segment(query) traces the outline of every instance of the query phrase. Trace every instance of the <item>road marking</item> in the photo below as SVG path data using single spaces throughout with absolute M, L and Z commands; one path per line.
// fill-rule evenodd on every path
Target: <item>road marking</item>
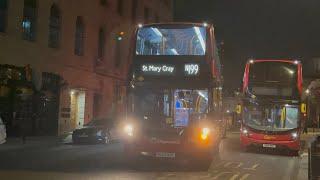
M 227 162 L 224 161 L 219 162 L 221 163 L 215 164 L 212 166 L 210 167 L 213 168 L 218 167 L 223 165 L 223 164 Z
M 233 168 L 239 168 L 244 164 L 240 162 L 228 162 L 224 164 L 225 169 L 226 168 L 231 166 L 229 165 L 235 165 L 235 167 L 230 167 Z
M 259 164 L 255 164 L 251 167 L 247 168 L 243 168 L 243 169 L 250 170 L 254 170 L 255 172 L 256 168 L 260 165 Z
M 215 176 L 211 179 L 218 179 L 222 176 L 228 174 L 232 174 L 232 172 L 221 172 L 219 173 Z
M 238 172 L 237 174 L 235 174 L 228 180 L 234 180 L 239 176 Z
M 247 173 L 243 175 L 239 180 L 245 180 L 251 175 Z

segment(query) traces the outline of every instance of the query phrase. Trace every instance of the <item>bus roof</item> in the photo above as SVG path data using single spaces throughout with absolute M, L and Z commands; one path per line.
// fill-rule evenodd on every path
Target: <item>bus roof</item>
M 248 63 L 264 62 L 281 62 L 288 63 L 297 64 L 301 62 L 299 60 L 285 59 L 251 59 L 247 61 L 249 62 Z
M 145 24 L 141 24 L 143 28 L 144 27 L 160 26 L 169 26 L 176 25 L 181 26 L 179 25 L 184 26 L 203 26 L 207 27 L 205 26 L 209 27 L 214 25 L 207 23 L 203 22 L 205 23 L 200 23 L 184 22 L 167 22 L 165 23 L 153 23 Z

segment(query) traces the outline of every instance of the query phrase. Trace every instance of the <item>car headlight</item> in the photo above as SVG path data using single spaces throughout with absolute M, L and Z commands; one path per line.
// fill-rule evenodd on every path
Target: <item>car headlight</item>
M 291 135 L 292 139 L 294 139 L 294 140 L 298 138 L 298 133 L 296 132 L 292 132 Z
M 127 124 L 124 128 L 124 132 L 129 136 L 133 136 L 133 126 L 131 124 Z
M 100 129 L 98 132 L 97 130 L 96 136 L 102 136 L 102 131 Z
M 204 128 L 202 128 L 201 133 L 201 138 L 202 140 L 206 140 L 207 139 L 210 132 L 210 129 L 206 127 Z

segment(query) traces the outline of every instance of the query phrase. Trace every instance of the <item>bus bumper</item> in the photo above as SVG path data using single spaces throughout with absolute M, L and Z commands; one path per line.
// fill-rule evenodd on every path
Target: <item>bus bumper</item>
M 130 159 L 141 157 L 142 158 L 164 160 L 162 159 L 169 160 L 177 160 L 196 159 L 200 159 L 210 161 L 212 160 L 215 153 L 218 153 L 218 145 L 206 145 L 200 146 L 192 144 L 186 144 L 174 147 L 170 145 L 160 145 L 144 144 L 144 145 L 132 143 L 127 143 L 124 145 L 124 149 L 126 156 Z M 158 156 L 162 154 L 167 155 L 169 156 Z
M 267 148 L 282 149 L 289 149 L 295 151 L 299 151 L 300 149 L 300 142 L 299 138 L 298 140 L 278 141 L 273 140 L 262 140 L 256 139 L 242 135 L 241 134 L 240 139 L 242 148 L 253 147 L 259 147 L 263 148 L 263 147 Z

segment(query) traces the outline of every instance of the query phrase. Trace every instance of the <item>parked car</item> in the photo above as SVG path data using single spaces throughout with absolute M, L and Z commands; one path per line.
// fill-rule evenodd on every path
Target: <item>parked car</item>
M 0 144 L 2 144 L 6 142 L 6 127 L 1 117 L 0 118 Z
M 72 139 L 73 143 L 109 143 L 113 140 L 110 132 L 113 127 L 113 124 L 111 119 L 95 119 L 84 125 L 84 127 L 74 130 L 72 134 Z

